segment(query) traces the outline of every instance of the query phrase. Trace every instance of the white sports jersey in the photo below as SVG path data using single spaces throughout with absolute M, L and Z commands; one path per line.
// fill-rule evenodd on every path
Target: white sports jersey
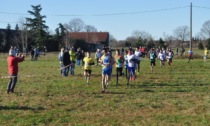
M 166 51 L 164 49 L 162 53 L 164 55 L 164 59 L 166 59 Z
M 159 53 L 158 56 L 159 59 L 161 60 L 165 60 L 165 57 L 163 53 Z
M 135 58 L 139 61 L 140 61 L 141 52 L 139 51 L 135 51 L 134 56 L 135 54 Z
M 135 66 L 135 62 L 132 60 L 135 59 L 135 55 L 133 54 L 131 55 L 127 55 L 128 63 L 128 67 L 134 67 Z
M 166 58 L 172 58 L 172 52 L 168 52 L 168 57 Z

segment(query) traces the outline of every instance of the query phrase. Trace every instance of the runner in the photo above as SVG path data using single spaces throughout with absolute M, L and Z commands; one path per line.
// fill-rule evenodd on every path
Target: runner
M 127 79 L 127 73 L 128 61 L 127 57 L 128 53 L 127 49 L 125 52 L 124 58 L 124 62 L 125 72 L 125 76 Z
M 174 54 L 172 50 L 170 49 L 169 48 L 167 55 L 167 59 L 169 67 L 170 67 L 172 63 L 172 59 Z
M 112 61 L 108 52 L 108 49 L 105 48 L 104 50 L 104 54 L 99 60 L 99 61 L 102 66 L 102 93 L 105 93 L 106 88 L 110 79 L 111 73 L 111 71 Z
M 160 67 L 164 67 L 165 65 L 165 56 L 162 50 L 161 49 L 158 55 L 158 59 L 160 60 Z
M 116 86 L 118 83 L 118 77 L 121 76 L 122 76 L 123 66 L 124 58 L 121 56 L 119 48 L 118 50 L 117 48 L 115 57 L 116 71 Z
M 134 81 L 135 79 L 135 63 L 137 60 L 135 57 L 133 50 L 130 49 L 127 56 L 128 64 L 128 69 L 127 67 L 128 71 L 127 84 L 128 85 L 129 85 L 129 81 Z
M 94 62 L 92 58 L 90 57 L 91 53 L 89 52 L 87 52 L 86 55 L 87 56 L 83 59 L 84 63 L 84 74 L 86 81 L 87 86 L 89 83 L 91 72 L 91 65 L 94 65 Z
M 154 48 L 151 49 L 153 50 L 151 50 L 149 58 L 150 58 L 151 71 L 153 72 L 153 68 L 156 64 L 155 65 L 156 53 Z
M 208 62 L 207 61 L 207 59 L 208 53 L 209 53 L 207 48 L 205 48 L 204 53 L 204 63 Z
M 192 58 L 193 59 L 192 57 L 193 55 L 193 51 L 190 49 L 188 52 L 188 64 Z
M 136 67 L 138 71 L 137 72 L 138 75 L 140 72 L 140 62 L 141 50 L 140 52 L 138 47 L 136 47 L 135 54 L 134 52 L 135 57 L 137 60 L 136 65 L 137 63 L 137 67 Z

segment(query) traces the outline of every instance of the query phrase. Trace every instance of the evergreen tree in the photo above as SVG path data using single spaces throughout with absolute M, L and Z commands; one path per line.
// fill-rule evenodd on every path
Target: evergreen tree
M 24 49 L 19 48 L 22 46 L 20 38 L 20 32 L 21 32 L 19 28 L 18 24 L 16 24 L 15 28 L 14 39 L 13 37 L 14 43 L 18 48 L 19 49 L 22 51 Z
M 15 44 L 12 43 L 12 35 L 11 26 L 12 25 L 8 24 L 6 30 L 5 39 L 6 45 L 5 43 L 6 50 L 9 50 L 10 46 Z
M 210 49 L 210 38 L 208 39 L 207 40 L 207 48 Z
M 16 24 L 15 29 L 17 31 L 19 31 L 19 27 L 18 24 Z
M 55 35 L 56 40 L 59 42 L 59 48 L 64 47 L 65 43 L 64 45 L 64 39 L 66 35 L 65 30 L 66 32 L 66 30 L 62 24 L 61 23 L 57 24 L 59 25 L 59 27 L 55 29 L 56 34 Z
M 198 49 L 203 50 L 204 48 L 203 44 L 200 42 L 198 46 Z
M 165 48 L 165 41 L 161 40 L 163 39 L 161 37 L 158 42 L 160 48 Z
M 44 45 L 46 40 L 48 36 L 48 35 L 47 31 L 48 27 L 49 26 L 45 25 L 45 20 L 43 19 L 47 17 L 42 15 L 41 14 L 41 9 L 42 11 L 41 5 L 37 5 L 35 6 L 31 5 L 33 11 L 29 11 L 27 12 L 35 18 L 26 18 L 26 23 L 27 21 L 26 26 L 30 29 L 30 33 L 32 36 L 32 38 L 37 46 L 42 46 Z
M 5 46 L 6 44 L 5 40 L 5 36 L 6 36 L 4 32 L 0 32 L 0 52 L 5 51 Z

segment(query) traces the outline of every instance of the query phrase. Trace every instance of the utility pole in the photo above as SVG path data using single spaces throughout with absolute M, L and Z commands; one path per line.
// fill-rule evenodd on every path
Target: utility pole
M 192 52 L 192 2 L 190 5 L 190 49 Z

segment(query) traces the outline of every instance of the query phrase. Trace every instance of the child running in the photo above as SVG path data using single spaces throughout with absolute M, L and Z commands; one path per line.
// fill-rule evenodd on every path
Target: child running
M 191 59 L 194 59 L 192 58 L 193 52 L 191 49 L 188 51 L 188 59 L 189 57 L 188 62 L 189 63 Z
M 102 68 L 102 91 L 100 92 L 105 93 L 106 88 L 110 79 L 112 66 L 113 62 L 112 64 L 112 58 L 111 60 L 110 54 L 109 54 L 107 49 L 104 49 L 104 54 L 99 60 L 100 64 L 101 62 Z
M 137 74 L 141 73 L 140 72 L 140 62 L 141 50 L 140 52 L 138 47 L 137 46 L 134 54 L 137 60 L 136 65 L 137 63 L 137 71 L 138 69 Z
M 134 81 L 135 79 L 135 63 L 137 60 L 135 57 L 133 50 L 130 49 L 127 56 L 128 64 L 128 69 L 127 67 L 128 71 L 127 84 L 128 85 L 129 85 L 129 81 Z
M 206 64 L 207 60 L 208 53 L 209 53 L 207 48 L 205 48 L 204 53 L 204 64 Z
M 127 79 L 127 73 L 128 61 L 127 57 L 128 53 L 127 49 L 125 52 L 124 58 L 124 62 L 125 72 L 125 76 Z
M 84 74 L 86 81 L 87 86 L 89 83 L 91 72 L 91 65 L 94 65 L 94 62 L 92 58 L 90 57 L 91 53 L 89 52 L 87 52 L 86 55 L 87 56 L 83 59 L 84 63 Z
M 156 64 L 155 65 L 156 53 L 154 48 L 152 48 L 152 51 L 151 51 L 149 56 L 150 60 L 151 70 L 153 73 L 153 68 Z
M 164 67 L 165 65 L 165 56 L 162 50 L 161 49 L 158 55 L 158 59 L 160 60 L 160 67 Z
M 116 85 L 118 85 L 118 77 L 121 76 L 122 76 L 123 66 L 124 59 L 123 58 L 120 53 L 120 50 L 118 49 L 117 48 L 115 57 L 116 71 Z
M 169 67 L 171 67 L 173 55 L 174 55 L 173 51 L 170 49 L 168 49 L 167 58 Z

